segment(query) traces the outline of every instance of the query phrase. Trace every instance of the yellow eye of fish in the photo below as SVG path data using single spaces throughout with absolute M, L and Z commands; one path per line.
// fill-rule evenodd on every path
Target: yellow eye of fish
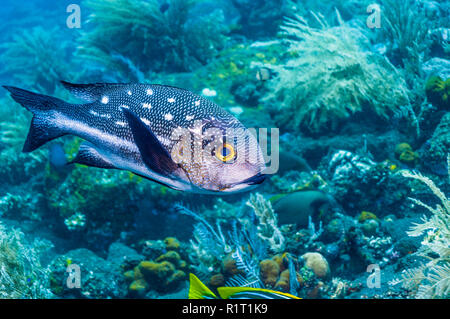
M 234 159 L 236 154 L 236 153 L 233 146 L 232 145 L 228 143 L 225 143 L 219 147 L 218 148 L 215 153 L 215 156 L 220 160 L 225 163 L 230 161 Z

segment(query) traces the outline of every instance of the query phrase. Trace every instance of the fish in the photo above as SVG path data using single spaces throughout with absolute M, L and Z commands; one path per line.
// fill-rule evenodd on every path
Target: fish
M 217 288 L 217 291 L 220 297 L 220 298 L 215 294 L 197 277 L 194 274 L 190 273 L 189 277 L 190 281 L 188 297 L 190 299 L 302 299 L 298 297 L 291 294 L 273 290 L 261 288 L 243 287 L 221 287 Z
M 153 84 L 121 84 L 111 83 L 77 84 L 61 81 L 62 85 L 72 94 L 87 103 L 72 104 L 57 98 L 36 93 L 12 86 L 4 86 L 10 93 L 12 98 L 33 114 L 29 131 L 22 152 L 31 152 L 52 140 L 68 134 L 77 136 L 85 140 L 80 146 L 77 154 L 68 164 L 82 164 L 97 168 L 125 170 L 173 189 L 200 194 L 228 194 L 247 191 L 256 187 L 264 181 L 267 177 L 263 154 L 255 136 L 237 119 L 218 105 L 201 96 L 182 88 Z
M 274 196 L 271 200 L 274 210 L 277 215 L 279 224 L 281 225 L 288 224 L 296 224 L 297 226 L 304 227 L 308 226 L 310 218 L 315 223 L 320 216 L 321 212 L 327 211 L 329 207 L 333 207 L 333 199 L 327 194 L 318 190 L 304 190 L 302 191 L 297 191 L 292 193 L 279 195 Z
M 170 4 L 167 2 L 165 2 L 161 4 L 159 10 L 160 8 L 160 12 L 163 13 L 164 13 L 170 8 Z
M 65 168 L 67 163 L 68 163 L 64 149 L 61 143 L 53 143 L 49 148 L 49 162 L 52 167 L 56 169 L 60 169 Z

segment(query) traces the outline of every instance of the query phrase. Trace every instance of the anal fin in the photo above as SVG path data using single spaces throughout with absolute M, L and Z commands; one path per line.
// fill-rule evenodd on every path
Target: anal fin
M 93 167 L 109 169 L 115 169 L 116 167 L 110 162 L 106 159 L 102 157 L 93 144 L 87 142 L 83 142 L 80 147 L 76 156 L 73 160 L 68 163 L 71 164 L 81 164 Z

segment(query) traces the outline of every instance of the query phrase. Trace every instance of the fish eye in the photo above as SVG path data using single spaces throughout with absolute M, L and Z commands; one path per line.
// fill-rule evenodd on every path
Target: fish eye
M 218 147 L 215 151 L 215 154 L 216 158 L 225 163 L 229 162 L 235 159 L 236 155 L 235 149 L 234 148 L 231 144 L 227 143 L 224 143 Z

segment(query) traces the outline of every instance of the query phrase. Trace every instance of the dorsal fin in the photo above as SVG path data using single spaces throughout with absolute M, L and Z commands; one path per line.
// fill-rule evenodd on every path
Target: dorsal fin
M 60 81 L 63 86 L 73 95 L 76 97 L 89 102 L 93 102 L 97 100 L 100 100 L 102 96 L 110 90 L 123 86 L 130 84 L 101 83 L 87 84 L 75 84 L 64 81 Z

